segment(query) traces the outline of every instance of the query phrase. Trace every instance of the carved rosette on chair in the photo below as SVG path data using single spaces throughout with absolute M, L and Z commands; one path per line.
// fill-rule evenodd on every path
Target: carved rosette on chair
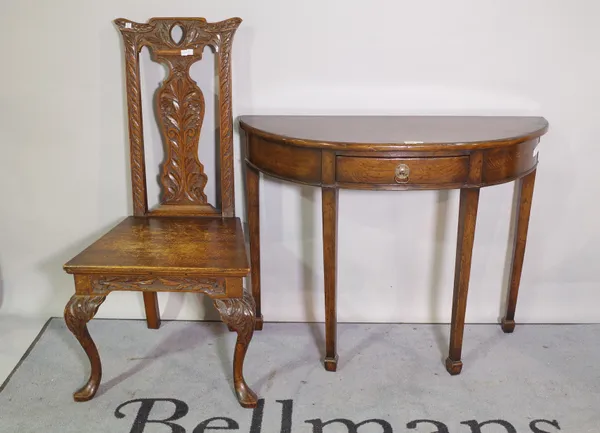
M 73 395 L 76 401 L 85 401 L 93 398 L 100 384 L 102 373 L 98 351 L 86 327 L 108 294 L 113 291 L 139 291 L 143 293 L 149 328 L 159 328 L 160 321 L 156 292 L 161 291 L 202 293 L 212 298 L 225 324 L 238 335 L 233 359 L 233 381 L 238 400 L 243 407 L 256 407 L 257 397 L 244 380 L 243 373 L 244 358 L 256 325 L 254 299 L 243 287 L 243 279 L 249 272 L 241 221 L 234 216 L 233 153 L 230 58 L 232 39 L 242 19 L 236 18 L 210 24 L 203 18 L 154 18 L 143 24 L 121 19 L 115 20 L 124 41 L 134 216 L 127 218 L 63 267 L 75 277 L 75 293 L 65 308 L 65 322 L 85 351 L 91 363 L 91 372 L 87 383 Z M 206 46 L 214 48 L 218 70 L 219 91 L 220 201 L 216 207 L 208 203 L 204 189 L 208 180 L 198 156 L 198 146 L 205 109 L 204 98 L 200 89 L 188 73 L 192 64 L 201 59 Z M 144 45 L 150 49 L 152 59 L 167 65 L 170 73 L 157 91 L 155 108 L 165 147 L 165 160 L 161 167 L 160 184 L 162 192 L 160 205 L 148 210 L 142 119 L 139 54 Z M 177 42 L 172 36 L 175 26 L 181 29 L 181 39 Z

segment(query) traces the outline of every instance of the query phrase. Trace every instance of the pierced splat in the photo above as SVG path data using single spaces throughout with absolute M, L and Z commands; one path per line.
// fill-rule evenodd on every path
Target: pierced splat
M 115 21 L 123 36 L 126 56 L 128 101 L 130 124 L 131 162 L 135 215 L 211 215 L 233 216 L 233 147 L 231 101 L 230 52 L 233 35 L 241 21 L 238 17 L 215 23 L 209 23 L 201 18 L 153 18 L 146 24 L 120 19 Z M 220 121 L 221 211 L 208 204 L 204 190 L 208 180 L 198 156 L 198 147 L 205 111 L 205 101 L 201 90 L 189 74 L 190 67 L 202 57 L 202 52 L 207 45 L 214 48 L 218 64 Z M 141 108 L 139 68 L 139 52 L 144 45 L 149 48 L 153 60 L 167 65 L 169 73 L 157 92 L 155 107 L 158 121 L 165 144 L 166 156 L 161 170 L 160 181 L 162 189 L 161 205 L 149 212 L 147 206 Z M 178 27 L 181 31 L 178 36 L 175 31 Z
M 170 73 L 158 92 L 156 100 L 156 107 L 161 129 L 167 150 L 167 159 L 163 166 L 161 178 L 163 189 L 163 204 L 206 204 L 207 200 L 204 191 L 207 180 L 203 167 L 198 158 L 198 144 L 205 111 L 205 102 L 201 90 L 191 78 L 188 73 L 190 67 L 198 58 L 193 55 L 181 57 L 177 54 L 164 54 L 159 51 L 154 53 L 154 57 L 161 60 L 170 67 Z

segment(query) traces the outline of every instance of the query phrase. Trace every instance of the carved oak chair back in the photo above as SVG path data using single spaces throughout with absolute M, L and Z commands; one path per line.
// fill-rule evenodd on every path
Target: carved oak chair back
M 132 185 L 134 216 L 165 216 L 172 215 L 233 217 L 234 213 L 233 130 L 231 87 L 231 47 L 234 34 L 242 20 L 237 17 L 211 24 L 202 18 L 152 18 L 145 25 L 122 19 L 115 20 L 124 41 Z M 198 147 L 205 111 L 205 100 L 201 90 L 190 76 L 190 67 L 202 58 L 206 46 L 214 48 L 217 62 L 220 159 L 220 208 L 209 204 L 204 190 L 208 180 L 198 156 Z M 168 76 L 159 88 L 155 98 L 156 116 L 165 146 L 165 159 L 160 173 L 161 195 L 160 204 L 152 210 L 148 209 L 140 81 L 140 52 L 143 47 L 148 47 L 152 60 L 165 64 L 169 70 Z M 175 26 L 182 30 L 181 40 L 177 41 L 173 38 Z

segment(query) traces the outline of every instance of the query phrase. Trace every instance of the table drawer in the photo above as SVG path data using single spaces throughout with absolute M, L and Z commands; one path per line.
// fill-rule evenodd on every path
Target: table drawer
M 342 183 L 394 185 L 392 184 L 455 184 L 467 181 L 469 166 L 469 160 L 468 156 L 420 158 L 383 158 L 338 156 L 336 162 L 336 180 Z

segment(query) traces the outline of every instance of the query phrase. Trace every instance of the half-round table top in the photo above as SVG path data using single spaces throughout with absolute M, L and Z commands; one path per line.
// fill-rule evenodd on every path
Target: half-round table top
M 464 150 L 505 146 L 536 139 L 544 134 L 548 128 L 548 122 L 542 117 L 514 116 L 320 116 L 251 115 L 240 117 L 240 124 L 243 130 L 267 139 L 300 146 L 328 148 L 335 150 L 349 150 L 368 147 L 372 150 L 380 151 L 405 149 L 431 151 L 437 148 Z

